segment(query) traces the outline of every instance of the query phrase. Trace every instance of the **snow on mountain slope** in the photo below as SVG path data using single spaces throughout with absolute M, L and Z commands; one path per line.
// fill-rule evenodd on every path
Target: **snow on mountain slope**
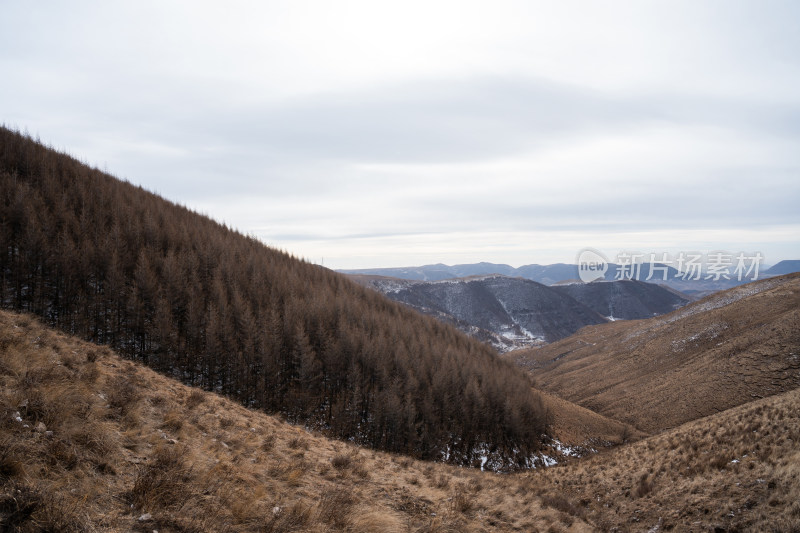
M 511 278 L 499 275 L 480 275 L 471 277 L 428 282 L 396 279 L 374 276 L 352 276 L 355 280 L 383 293 L 392 299 L 406 304 L 422 312 L 452 323 L 464 331 L 492 344 L 501 351 L 542 344 L 563 338 L 575 332 L 584 326 L 606 322 L 604 317 L 573 298 L 541 284 L 521 278 Z

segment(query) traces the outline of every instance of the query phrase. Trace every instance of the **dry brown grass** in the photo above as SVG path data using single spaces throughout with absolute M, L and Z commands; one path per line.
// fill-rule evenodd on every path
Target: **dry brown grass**
M 642 441 L 601 453 L 589 459 L 529 475 L 530 487 L 541 491 L 545 502 L 563 498 L 579 509 L 580 515 L 604 530 L 631 531 L 646 531 L 658 525 L 660 531 L 796 531 L 800 526 L 800 429 L 800 388 L 790 392 L 741 406 Z
M 545 406 L 552 415 L 551 435 L 564 444 L 571 446 L 597 449 L 612 446 L 644 437 L 646 434 L 625 423 L 617 421 L 546 392 L 541 392 L 541 396 Z
M 42 328 L 32 318 L 0 311 L 0 531 L 163 531 L 382 532 L 546 530 L 564 525 L 557 511 L 543 508 L 535 498 L 505 487 L 512 477 L 491 475 L 367 450 L 325 438 L 238 405 L 216 395 L 192 389 L 114 355 L 109 351 Z
M 584 328 L 572 337 L 540 348 L 513 352 L 509 356 L 531 371 L 539 387 L 567 400 L 651 434 L 761 398 L 795 389 L 800 385 L 800 273 L 751 283 L 713 295 L 666 315 L 646 320 L 621 321 Z
M 550 469 L 504 476 L 425 462 L 364 449 L 322 437 L 212 394 L 198 392 L 115 356 L 111 352 L 44 329 L 28 317 L 0 312 L 0 531 L 57 531 L 384 532 L 594 531 L 598 530 L 645 531 L 660 523 L 660 531 L 708 530 L 718 527 L 744 531 L 795 531 L 800 519 L 800 391 L 756 402 L 645 440 L 603 451 L 595 456 Z

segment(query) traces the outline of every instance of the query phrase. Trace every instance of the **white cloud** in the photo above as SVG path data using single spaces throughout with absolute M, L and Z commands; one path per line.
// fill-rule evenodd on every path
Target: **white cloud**
M 343 267 L 482 260 L 521 263 L 573 260 L 573 247 L 633 248 L 645 245 L 757 249 L 762 242 L 777 259 L 799 257 L 800 142 L 800 36 L 794 27 L 800 11 L 795 2 L 660 2 L 411 1 L 396 3 L 362 1 L 210 2 L 151 2 L 131 4 L 112 2 L 7 2 L 0 24 L 0 66 L 8 83 L 0 84 L 0 120 L 39 134 L 44 141 L 296 253 Z

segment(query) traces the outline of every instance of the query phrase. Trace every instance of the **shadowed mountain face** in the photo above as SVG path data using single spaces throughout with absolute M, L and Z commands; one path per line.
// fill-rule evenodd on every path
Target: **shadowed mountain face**
M 569 296 L 544 285 L 529 280 L 499 276 L 490 276 L 431 282 L 421 282 L 369 276 L 354 276 L 355 280 L 385 294 L 392 299 L 405 304 L 424 313 L 452 323 L 474 336 L 490 342 L 502 351 L 518 347 L 549 342 L 566 337 L 586 325 L 604 323 L 605 319 L 593 310 Z
M 352 276 L 353 279 L 417 310 L 453 324 L 475 337 L 491 344 L 501 351 L 542 344 L 565 338 L 587 325 L 603 323 L 610 317 L 614 319 L 630 319 L 647 318 L 673 310 L 689 302 L 688 298 L 665 287 L 636 281 L 603 282 L 549 287 L 526 279 L 491 275 L 429 282 L 405 280 L 373 276 Z
M 800 273 L 755 282 L 720 292 L 663 316 L 635 322 L 615 322 L 587 328 L 570 337 L 543 347 L 512 353 L 513 359 L 533 373 L 539 386 L 564 398 L 614 419 L 629 423 L 647 432 L 658 431 L 760 398 L 791 390 L 800 386 Z
M 636 319 L 647 318 L 667 313 L 685 305 L 691 301 L 687 296 L 659 285 L 632 280 L 622 280 L 614 282 L 574 283 L 552 287 L 557 291 L 568 295 L 609 319 Z

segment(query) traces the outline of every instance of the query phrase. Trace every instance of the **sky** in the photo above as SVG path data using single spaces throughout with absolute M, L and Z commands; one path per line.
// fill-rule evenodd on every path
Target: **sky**
M 97 167 L 225 223 L 268 244 L 329 268 L 362 268 L 487 261 L 514 265 L 573 262 L 584 247 L 596 248 L 612 258 L 622 250 L 674 254 L 684 251 L 761 252 L 768 264 L 800 256 L 800 3 L 791 0 L 535 1 L 265 1 L 261 2 L 83 1 L 64 2 L 3 0 L 0 10 L 0 121 Z

